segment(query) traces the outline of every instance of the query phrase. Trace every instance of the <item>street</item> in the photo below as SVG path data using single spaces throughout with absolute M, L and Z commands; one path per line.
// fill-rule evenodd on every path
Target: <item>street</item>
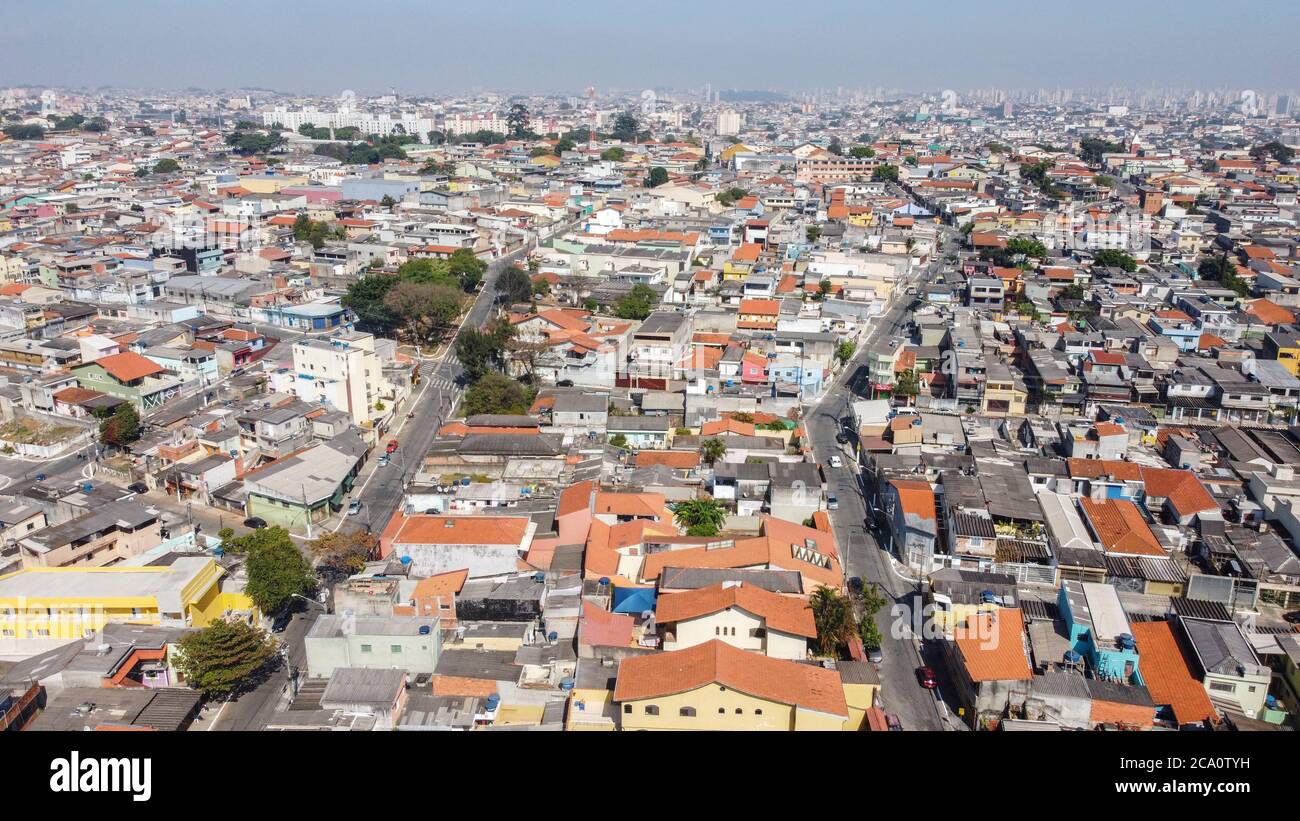
M 828 511 L 838 544 L 842 546 L 845 576 L 861 578 L 865 584 L 875 583 L 889 603 L 875 617 L 883 640 L 882 661 L 878 666 L 886 712 L 897 715 L 906 730 L 945 730 L 933 693 L 920 687 L 914 670 L 923 663 L 934 665 L 934 659 L 920 657 L 912 637 L 913 613 L 920 609 L 916 584 L 894 572 L 889 554 L 881 548 L 868 527 L 868 509 L 858 464 L 851 454 L 835 440 L 843 418 L 851 414 L 851 403 L 858 398 L 846 382 L 864 361 L 867 353 L 878 341 L 897 335 L 908 319 L 911 299 L 905 292 L 910 284 L 924 285 L 937 271 L 940 263 L 933 262 L 917 273 L 911 273 L 897 285 L 888 311 L 873 320 L 872 326 L 821 401 L 807 410 L 806 425 L 817 462 L 824 466 L 829 490 L 838 496 L 838 510 Z M 833 470 L 828 464 L 830 454 L 841 453 L 845 467 Z M 936 251 L 933 258 L 940 259 L 943 251 Z M 945 247 L 950 236 L 944 228 Z

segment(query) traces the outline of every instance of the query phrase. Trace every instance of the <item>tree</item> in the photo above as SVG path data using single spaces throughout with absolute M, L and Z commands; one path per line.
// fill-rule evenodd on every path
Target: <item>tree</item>
M 398 281 L 397 277 L 385 274 L 372 274 L 361 278 L 349 284 L 348 289 L 341 301 L 342 306 L 352 309 L 357 315 L 359 328 L 381 336 L 390 336 L 402 319 L 386 305 L 387 294 Z
M 397 272 L 400 280 L 406 282 L 425 285 L 436 285 L 453 288 L 460 288 L 460 283 L 457 277 L 452 273 L 449 261 L 426 258 L 419 258 L 410 260 L 400 265 Z
M 855 158 L 863 159 L 866 158 L 872 158 L 875 156 L 875 152 L 873 148 L 869 146 L 858 145 L 852 147 L 850 150 L 850 155 Z
M 378 545 L 378 540 L 371 534 L 359 531 L 346 531 L 328 532 L 309 543 L 308 548 L 316 559 L 319 567 L 328 569 L 346 575 L 351 575 L 364 569 L 365 562 L 374 554 Z
M 1257 161 L 1270 157 L 1283 164 L 1289 164 L 1295 158 L 1295 150 L 1280 142 L 1275 140 L 1268 143 L 1256 146 L 1250 150 L 1250 156 Z
M 1047 255 L 1047 249 L 1041 241 L 1023 237 L 1013 237 L 1007 241 L 1005 250 L 1008 256 L 1023 255 L 1027 257 L 1042 258 Z
M 748 190 L 734 186 L 718 192 L 715 196 L 715 200 L 721 205 L 725 207 L 729 207 L 736 202 L 736 201 L 748 195 Z
M 1234 291 L 1240 296 L 1244 297 L 1250 295 L 1250 286 L 1237 273 L 1235 265 L 1226 253 L 1206 258 L 1198 267 L 1198 275 L 1203 278 L 1218 281 L 1221 285 Z
M 280 527 L 261 529 L 262 536 L 248 551 L 245 564 L 248 577 L 245 591 L 259 610 L 266 614 L 276 613 L 296 595 L 303 595 L 314 588 L 315 582 L 311 567 L 291 539 L 287 531 Z
M 1137 261 L 1132 257 L 1120 249 L 1099 249 L 1094 255 L 1094 260 L 1097 265 L 1108 267 L 1118 267 L 1127 272 L 1137 271 Z
M 726 517 L 726 513 L 720 502 L 715 499 L 696 498 L 677 503 L 673 509 L 678 524 L 686 527 L 690 536 L 715 536 L 721 529 Z
M 854 625 L 851 602 L 829 587 L 820 585 L 809 598 L 808 606 L 813 612 L 819 649 L 823 655 L 835 655 L 838 649 L 854 632 Z
M 644 320 L 652 311 L 654 306 L 658 301 L 658 295 L 648 285 L 638 284 L 633 287 L 630 292 L 615 303 L 614 312 L 617 317 L 624 319 Z
M 856 350 L 856 343 L 852 341 L 843 341 L 837 346 L 835 354 L 836 358 L 845 363 L 851 360 Z
M 818 284 L 818 300 L 824 300 L 832 291 L 833 286 L 829 278 L 823 278 Z
M 898 169 L 897 165 L 885 164 L 877 167 L 873 170 L 872 177 L 872 181 L 890 181 L 897 182 L 899 178 Z
M 487 263 L 475 256 L 472 250 L 465 248 L 460 248 L 455 251 L 446 262 L 447 270 L 465 292 L 473 292 L 483 279 L 488 267 Z
M 646 187 L 653 188 L 663 185 L 669 181 L 669 176 L 667 170 L 663 167 L 659 166 L 651 167 L 646 183 Z
M 818 226 L 810 226 L 806 228 L 806 237 L 809 243 L 815 243 L 821 235 L 821 228 Z
M 881 594 L 876 583 L 862 587 L 858 595 L 858 602 L 862 610 L 858 625 L 858 634 L 866 648 L 879 648 L 883 642 L 883 638 L 875 621 L 875 616 L 888 602 L 885 596 Z
M 40 140 L 45 137 L 45 129 L 36 125 L 18 124 L 14 124 L 3 127 L 3 133 L 11 139 L 19 141 L 31 141 Z
M 510 135 L 518 139 L 522 138 L 528 133 L 529 117 L 529 110 L 521 103 L 515 103 L 511 107 L 507 115 L 507 123 Z
M 1086 137 L 1081 140 L 1080 147 L 1080 156 L 1084 161 L 1094 164 L 1101 164 L 1104 153 L 1118 153 L 1124 150 L 1123 144 L 1095 137 Z
M 499 370 L 503 364 L 504 351 L 512 333 L 511 327 L 505 323 L 500 323 L 486 330 L 466 328 L 461 331 L 457 339 L 456 354 L 464 369 L 468 383 L 476 382 L 490 370 Z
M 704 459 L 709 465 L 712 465 L 725 454 L 727 449 L 725 444 L 722 440 L 715 438 L 711 438 L 704 441 L 701 445 L 701 452 Z
M 553 154 L 558 157 L 563 155 L 565 152 L 574 150 L 576 148 L 576 144 L 573 140 L 565 138 L 560 138 L 557 142 L 553 150 Z
M 626 142 L 632 142 L 636 140 L 640 129 L 640 124 L 636 117 L 629 112 L 625 112 L 618 115 L 614 123 L 611 135 L 616 139 Z
M 619 146 L 614 146 L 602 152 L 601 159 L 605 161 L 620 162 L 624 160 L 626 156 L 626 150 Z
M 457 286 L 409 281 L 400 281 L 389 290 L 385 298 L 385 307 L 401 318 L 412 338 L 420 341 L 433 342 L 449 327 L 453 325 L 465 306 L 463 292 Z
M 512 265 L 503 271 L 496 282 L 496 287 L 502 299 L 508 304 L 513 304 L 528 301 L 531 297 L 533 289 L 531 279 L 525 271 Z
M 265 632 L 242 621 L 229 621 L 217 620 L 201 630 L 184 635 L 179 642 L 179 652 L 176 657 L 176 667 L 190 686 L 201 691 L 207 697 L 225 696 L 251 684 L 260 670 L 276 655 L 277 643 Z
M 124 402 L 117 406 L 112 415 L 102 420 L 99 429 L 99 435 L 102 443 L 123 448 L 128 446 L 139 439 L 141 434 L 139 415 L 133 403 L 129 402 Z
M 487 373 L 474 383 L 465 393 L 463 399 L 463 410 L 466 416 L 491 413 L 496 414 L 526 414 L 531 404 L 531 398 L 525 387 L 518 382 L 498 373 Z
M 613 435 L 609 440 L 609 444 L 614 447 L 622 449 L 627 447 L 627 439 L 625 435 L 621 433 Z
M 392 196 L 386 194 L 382 199 L 380 203 L 381 206 L 387 208 L 391 208 L 398 203 Z
M 919 379 L 914 370 L 909 369 L 903 371 L 896 376 L 893 392 L 893 396 L 907 398 L 916 396 L 919 392 Z
M 152 169 L 152 173 L 158 174 L 173 173 L 180 171 L 181 166 L 175 159 L 165 158 L 158 161 Z

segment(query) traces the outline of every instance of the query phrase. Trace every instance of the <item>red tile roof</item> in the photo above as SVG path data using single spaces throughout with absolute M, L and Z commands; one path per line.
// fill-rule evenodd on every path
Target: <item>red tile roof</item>
M 102 366 L 111 376 L 122 382 L 128 382 L 158 373 L 162 373 L 165 369 L 142 355 L 128 351 L 99 358 L 92 363 Z
M 760 699 L 847 718 L 848 711 L 839 674 L 834 671 L 811 665 L 777 659 L 738 649 L 715 639 L 691 648 L 624 659 L 620 664 L 614 694 L 615 702 L 640 700 L 687 692 L 716 683 Z
M 740 584 L 729 586 L 719 584 L 688 591 L 665 594 L 658 599 L 655 614 L 657 621 L 661 623 L 685 621 L 736 608 L 763 619 L 766 628 L 794 635 L 815 638 L 817 634 L 812 611 L 805 597 L 783 595 L 750 585 Z
M 1170 706 L 1178 723 L 1185 724 L 1218 719 L 1204 685 L 1193 675 L 1194 665 L 1174 634 L 1172 624 L 1164 621 L 1147 622 L 1132 622 L 1131 628 L 1139 652 L 1141 677 L 1155 704 Z
M 971 617 L 963 624 L 954 628 L 954 641 L 972 682 L 1016 680 L 1028 680 L 1032 678 L 1032 671 L 1025 650 L 1023 615 L 1018 608 L 1000 608 L 994 611 L 984 612 Z
M 1137 507 L 1130 501 L 1123 499 L 1110 499 L 1098 502 L 1084 496 L 1081 500 L 1081 505 L 1094 532 L 1105 550 L 1114 553 L 1159 556 L 1167 555 Z

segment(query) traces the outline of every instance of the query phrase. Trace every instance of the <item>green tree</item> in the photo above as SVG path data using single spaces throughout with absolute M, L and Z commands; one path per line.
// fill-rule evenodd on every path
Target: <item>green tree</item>
M 1250 285 L 1237 274 L 1236 266 L 1225 252 L 1219 255 L 1211 256 L 1202 261 L 1198 267 L 1198 275 L 1202 278 L 1218 281 L 1223 287 L 1229 288 L 1242 297 L 1250 296 Z
M 893 392 L 894 397 L 908 398 L 916 396 L 919 392 L 919 379 L 914 370 L 908 369 L 903 371 L 896 376 Z
M 620 162 L 624 160 L 626 156 L 626 150 L 619 146 L 614 146 L 602 152 L 601 159 L 605 161 Z
M 872 177 L 872 181 L 890 181 L 897 182 L 899 178 L 898 166 L 890 164 L 885 164 L 877 167 L 873 170 Z
M 484 330 L 473 328 L 463 328 L 457 339 L 456 354 L 464 369 L 467 381 L 476 382 L 486 373 L 492 370 L 500 370 L 504 363 L 504 351 L 512 333 L 511 327 L 503 322 Z
M 821 235 L 821 227 L 813 225 L 815 226 L 808 226 L 805 233 L 808 242 L 815 243 Z
M 835 355 L 841 362 L 846 363 L 851 360 L 854 355 L 857 346 L 855 342 L 851 341 L 844 341 L 839 343 L 836 349 Z
M 511 136 L 517 139 L 521 139 L 528 133 L 529 119 L 529 112 L 526 106 L 521 103 L 515 103 L 510 107 L 507 117 L 507 125 Z
M 710 465 L 714 465 L 718 459 L 725 455 L 727 449 L 725 444 L 722 440 L 715 438 L 711 438 L 704 441 L 701 445 L 701 454 L 705 461 Z
M 487 263 L 475 256 L 472 250 L 465 248 L 460 248 L 455 251 L 446 262 L 447 271 L 456 281 L 463 290 L 468 293 L 474 291 L 483 279 L 488 267 Z
M 688 535 L 709 537 L 717 535 L 725 521 L 726 513 L 720 502 L 715 499 L 696 498 L 677 503 L 673 508 L 677 523 L 688 529 Z
M 256 676 L 276 654 L 277 643 L 262 630 L 240 621 L 216 620 L 203 629 L 183 635 L 179 644 L 175 665 L 188 684 L 210 698 L 228 695 L 252 685 Z
M 840 647 L 854 632 L 854 622 L 851 602 L 829 587 L 820 585 L 809 598 L 808 608 L 812 610 L 817 633 L 818 646 L 822 655 L 835 655 Z
M 518 382 L 498 373 L 493 372 L 484 375 L 470 386 L 464 395 L 462 408 L 466 416 L 481 414 L 525 414 L 531 405 L 531 397 L 525 387 Z
M 572 140 L 565 138 L 560 138 L 554 147 L 553 152 L 555 156 L 562 156 L 564 152 L 571 151 L 576 148 L 576 143 Z
M 1124 149 L 1123 144 L 1095 137 L 1086 137 L 1081 140 L 1080 147 L 1080 157 L 1087 162 L 1094 164 L 1101 164 L 1104 153 L 1121 153 Z
M 873 158 L 875 155 L 875 151 L 871 146 L 858 145 L 852 147 L 850 150 L 850 155 L 855 158 L 863 159 L 868 158 Z
M 669 176 L 667 171 L 664 167 L 658 166 L 652 167 L 647 178 L 646 187 L 653 188 L 661 186 L 669 181 Z
M 117 406 L 112 415 L 101 421 L 99 428 L 99 436 L 102 443 L 124 448 L 138 440 L 141 434 L 140 427 L 140 418 L 134 404 L 130 402 L 124 402 Z
M 382 199 L 380 203 L 381 206 L 387 208 L 391 208 L 397 204 L 397 201 L 390 195 L 385 195 Z
M 627 439 L 625 435 L 621 433 L 619 433 L 609 438 L 609 444 L 614 447 L 622 449 L 627 448 Z
M 385 298 L 385 306 L 403 321 L 412 339 L 423 342 L 434 342 L 449 328 L 453 326 L 463 310 L 466 301 L 459 286 L 410 281 L 400 281 L 390 289 Z
M 615 303 L 614 312 L 617 317 L 624 319 L 644 320 L 652 311 L 654 306 L 658 301 L 658 295 L 650 287 L 643 284 L 638 284 L 633 287 L 630 292 Z
M 640 129 L 640 124 L 636 117 L 629 112 L 625 112 L 618 115 L 614 123 L 613 128 L 611 133 L 614 138 L 626 142 L 632 142 L 636 140 Z
M 1008 256 L 1023 255 L 1028 257 L 1041 259 L 1047 255 L 1047 249 L 1043 243 L 1035 239 L 1020 237 L 1013 237 L 1007 241 L 1005 250 Z
M 19 124 L 12 124 L 3 127 L 3 133 L 11 139 L 19 141 L 36 141 L 45 138 L 45 129 L 37 125 Z
M 1295 150 L 1277 140 L 1251 148 L 1250 154 L 1252 158 L 1258 161 L 1270 157 L 1285 165 L 1291 163 L 1295 156 Z
M 496 281 L 496 287 L 502 301 L 508 304 L 514 304 L 528 301 L 532 297 L 533 288 L 531 279 L 525 271 L 515 266 L 510 266 L 503 271 Z
M 372 274 L 351 282 L 340 303 L 355 312 L 358 318 L 358 325 L 362 330 L 382 336 L 390 336 L 401 321 L 400 317 L 388 307 L 385 301 L 389 291 L 398 281 L 397 277 L 386 274 Z
M 880 648 L 883 643 L 883 637 L 875 621 L 876 614 L 888 603 L 888 599 L 881 594 L 877 585 L 874 583 L 863 586 L 858 595 L 858 603 L 862 610 L 858 623 L 858 634 L 866 648 Z
M 1094 260 L 1097 265 L 1108 267 L 1118 267 L 1127 272 L 1137 271 L 1137 262 L 1133 257 L 1119 249 L 1102 249 L 1094 252 Z
M 261 529 L 262 536 L 248 549 L 245 566 L 248 578 L 245 591 L 261 612 L 268 615 L 278 612 L 296 595 L 303 595 L 315 587 L 315 579 L 310 565 L 282 527 Z
M 397 273 L 400 281 L 425 285 L 435 285 L 453 288 L 460 288 L 460 280 L 452 273 L 449 261 L 426 258 L 411 259 L 399 266 Z
M 165 158 L 158 161 L 152 169 L 152 173 L 158 174 L 175 173 L 180 171 L 181 167 L 179 163 L 174 159 L 170 158 Z

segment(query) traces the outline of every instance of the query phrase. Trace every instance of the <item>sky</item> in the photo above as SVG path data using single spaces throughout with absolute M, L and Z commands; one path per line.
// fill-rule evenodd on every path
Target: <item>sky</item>
M 1293 40 L 1300 23 L 1300 1 L 1271 0 L 1225 3 L 1206 0 L 1075 0 L 981 0 L 977 2 L 840 0 L 800 3 L 783 0 L 655 0 L 637 3 L 429 0 L 206 0 L 5 0 L 0 5 L 0 86 L 29 85 L 140 88 L 266 88 L 306 94 L 334 94 L 347 87 L 366 95 L 396 88 L 403 96 L 484 91 L 580 94 L 588 85 L 603 89 L 671 88 L 764 89 L 788 92 L 832 88 L 969 89 L 1220 87 L 1286 90 L 1300 87 L 1300 51 Z

